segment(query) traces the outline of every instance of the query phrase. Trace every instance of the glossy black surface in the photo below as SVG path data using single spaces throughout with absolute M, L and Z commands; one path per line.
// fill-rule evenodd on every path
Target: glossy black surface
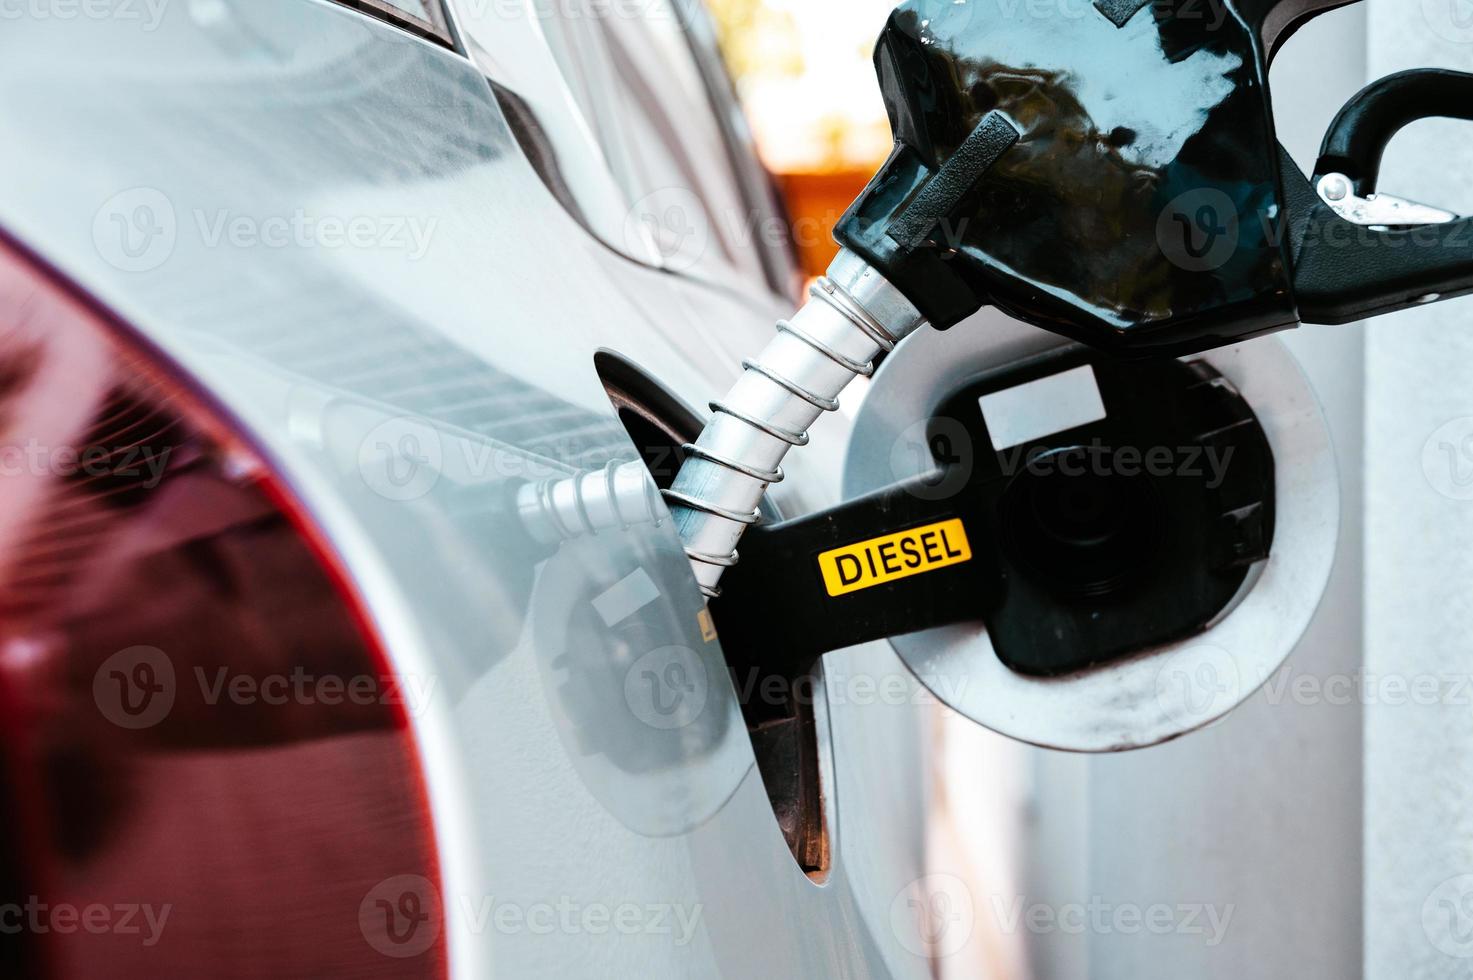
M 897 151 L 841 224 L 836 236 L 889 276 L 939 326 L 948 327 L 985 304 L 1096 346 L 1178 352 L 1207 347 L 1296 323 L 1282 229 L 1283 207 L 1260 30 L 1266 9 L 1241 18 L 1233 4 L 1123 2 L 1035 4 L 982 0 L 910 0 L 894 12 L 880 40 L 876 61 L 897 141 Z M 1019 133 L 1018 141 L 982 173 L 920 244 L 898 243 L 887 231 L 921 190 L 993 111 L 1001 114 Z

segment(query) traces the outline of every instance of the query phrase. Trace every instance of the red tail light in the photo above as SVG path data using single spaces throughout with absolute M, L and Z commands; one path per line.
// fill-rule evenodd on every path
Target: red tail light
M 446 960 L 433 834 L 413 733 L 397 681 L 335 560 L 293 498 L 221 415 L 168 376 L 149 354 L 15 249 L 0 243 L 0 828 L 0 975 L 58 977 L 443 976 Z

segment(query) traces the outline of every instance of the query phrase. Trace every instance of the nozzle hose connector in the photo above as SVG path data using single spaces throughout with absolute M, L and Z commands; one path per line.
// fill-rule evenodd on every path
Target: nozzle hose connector
M 644 525 L 660 526 L 664 519 L 657 489 L 644 463 L 638 460 L 623 462 L 615 460 L 604 467 L 565 478 L 525 484 L 517 491 L 516 506 L 526 532 L 540 544 L 555 546 L 563 542 Z
M 810 292 L 809 300 L 795 316 L 778 324 L 778 333 L 758 358 L 743 361 L 744 374 L 724 400 L 710 404 L 713 416 L 696 443 L 685 447 L 686 459 L 671 490 L 663 491 L 703 594 L 716 598 L 722 573 L 739 561 L 737 546 L 746 528 L 760 521 L 760 504 L 769 486 L 783 480 L 782 461 L 791 449 L 809 444 L 808 430 L 822 414 L 839 410 L 839 395 L 856 377 L 874 374 L 875 360 L 925 323 L 924 317 L 889 281 L 855 254 L 844 249 Z

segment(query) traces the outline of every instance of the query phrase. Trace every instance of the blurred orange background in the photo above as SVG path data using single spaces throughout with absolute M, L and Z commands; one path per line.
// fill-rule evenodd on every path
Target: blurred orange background
M 776 177 L 792 216 L 794 240 L 807 274 L 821 275 L 837 252 L 830 230 L 888 155 L 892 142 L 872 63 L 875 42 L 896 0 L 709 0 L 720 30 L 723 51 L 736 83 L 764 161 Z

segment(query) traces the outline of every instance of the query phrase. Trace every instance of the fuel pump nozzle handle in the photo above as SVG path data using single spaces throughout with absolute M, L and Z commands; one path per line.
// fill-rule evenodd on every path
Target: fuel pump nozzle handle
M 1425 247 L 1403 248 L 1412 238 L 1407 228 L 1361 225 L 1326 202 L 1277 144 L 1269 91 L 1269 60 L 1288 35 L 1307 20 L 1351 0 L 1213 0 L 1097 0 L 1091 5 L 1005 5 L 986 0 L 909 0 L 892 13 L 875 58 L 896 141 L 895 152 L 838 226 L 836 237 L 890 280 L 938 327 L 950 327 L 985 305 L 1101 349 L 1180 355 L 1306 322 L 1339 322 L 1473 290 L 1473 249 L 1459 249 L 1453 232 L 1420 235 Z M 1373 182 L 1384 144 L 1404 122 L 1430 115 L 1461 114 L 1471 77 L 1453 72 L 1416 72 L 1373 86 L 1344 111 L 1326 146 L 1366 165 L 1356 180 Z M 1445 221 L 1453 216 L 1423 208 L 1402 214 Z

